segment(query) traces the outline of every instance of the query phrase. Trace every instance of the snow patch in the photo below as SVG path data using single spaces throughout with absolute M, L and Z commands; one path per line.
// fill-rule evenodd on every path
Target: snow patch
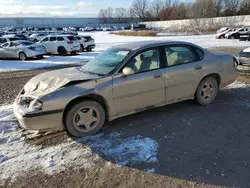
M 226 89 L 232 89 L 243 88 L 247 88 L 248 87 L 247 84 L 239 81 L 235 81 L 235 82 L 227 86 Z
M 0 186 L 3 185 L 6 180 L 14 181 L 19 176 L 25 176 L 25 173 L 31 170 L 40 170 L 45 173 L 50 174 L 58 173 L 67 169 L 70 167 L 75 168 L 83 168 L 88 169 L 94 166 L 97 160 L 101 157 L 117 164 L 118 165 L 132 165 L 138 163 L 154 163 L 158 161 L 157 159 L 158 143 L 152 139 L 139 136 L 128 137 L 120 133 L 101 134 L 94 136 L 73 140 L 69 138 L 55 146 L 41 147 L 43 146 L 28 144 L 23 136 L 21 131 L 18 127 L 18 123 L 13 116 L 12 105 L 8 105 L 6 106 L 0 106 L 0 182 Z

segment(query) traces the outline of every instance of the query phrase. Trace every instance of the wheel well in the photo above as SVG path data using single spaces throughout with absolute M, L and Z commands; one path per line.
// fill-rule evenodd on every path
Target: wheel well
M 25 54 L 26 56 L 25 52 L 21 51 L 18 53 L 18 55 L 19 57 L 21 53 Z
M 92 100 L 97 102 L 104 108 L 106 116 L 106 121 L 108 118 L 108 110 L 107 105 L 105 100 L 102 96 L 95 94 L 90 94 L 82 97 L 78 97 L 69 102 L 64 110 L 63 115 L 63 122 L 65 122 L 66 115 L 68 110 L 74 105 L 80 102 L 81 101 Z
M 208 77 L 214 77 L 216 80 L 218 84 L 219 87 L 221 83 L 221 78 L 219 74 L 215 73 L 211 73 L 213 74 L 210 74 L 206 76 L 201 80 L 203 80 Z

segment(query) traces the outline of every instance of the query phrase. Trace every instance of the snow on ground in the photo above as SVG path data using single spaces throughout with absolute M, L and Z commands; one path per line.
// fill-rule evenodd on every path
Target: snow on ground
M 96 44 L 96 48 L 94 52 L 82 53 L 80 55 L 63 57 L 57 56 L 48 56 L 44 58 L 46 59 L 40 60 L 33 60 L 24 62 L 16 60 L 0 60 L 0 72 L 6 71 L 23 70 L 39 68 L 52 66 L 59 65 L 72 64 L 82 62 L 86 62 L 97 55 L 102 51 L 112 46 L 120 44 L 134 41 L 157 40 L 178 40 L 195 43 L 196 44 L 206 48 L 217 47 L 250 47 L 250 42 L 235 40 L 221 39 L 216 39 L 214 35 L 204 35 L 182 36 L 170 36 L 148 37 L 121 36 L 117 35 L 109 34 L 109 32 L 79 32 L 80 35 L 91 35 L 95 40 Z
M 73 140 L 69 138 L 55 146 L 44 147 L 37 145 L 32 145 L 28 144 L 23 136 L 21 131 L 18 127 L 18 124 L 13 115 L 12 109 L 12 105 L 7 105 L 3 106 L 0 106 L 0 186 L 4 184 L 4 181 L 9 178 L 12 181 L 19 176 L 32 169 L 39 169 L 45 173 L 49 174 L 58 173 L 66 169 L 70 166 L 74 168 L 83 168 L 88 169 L 94 166 L 96 161 L 102 157 L 103 158 L 111 161 L 119 165 L 132 165 L 138 163 L 156 163 L 157 159 L 158 143 L 152 139 L 139 136 L 131 137 L 116 132 L 112 133 L 103 133 L 95 136 Z
M 88 33 L 83 32 L 79 32 L 79 35 L 90 35 L 95 39 L 97 46 L 97 48 L 104 49 L 113 45 L 123 43 L 135 41 L 156 40 L 168 40 L 172 41 L 176 40 L 181 41 L 191 42 L 201 46 L 205 48 L 216 47 L 248 47 L 250 46 L 250 42 L 244 41 L 235 40 L 223 39 L 216 39 L 215 35 L 201 35 L 181 36 L 169 36 L 149 37 L 128 36 L 122 36 L 109 34 L 109 32 L 86 32 Z
M 80 53 L 79 55 L 71 56 L 45 56 L 44 59 L 38 60 L 30 60 L 26 61 L 14 60 L 0 60 L 0 72 L 12 71 L 19 70 L 25 70 L 41 68 L 45 67 L 49 67 L 59 65 L 66 65 L 71 64 L 82 63 L 87 62 L 92 59 L 101 52 L 87 52 L 85 53 Z
M 226 89 L 232 89 L 235 88 L 233 89 L 242 88 L 247 88 L 248 87 L 247 84 L 239 81 L 235 81 L 235 82 L 227 86 Z

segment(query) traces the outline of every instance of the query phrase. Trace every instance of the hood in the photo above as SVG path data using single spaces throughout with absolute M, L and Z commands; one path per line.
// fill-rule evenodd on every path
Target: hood
M 97 75 L 93 75 L 81 72 L 79 69 L 74 67 L 75 68 L 69 68 L 52 71 L 44 73 L 41 74 L 34 77 L 30 80 L 28 82 L 24 87 L 24 95 L 27 96 L 40 97 L 52 92 L 74 81 L 86 81 L 96 79 L 99 77 Z

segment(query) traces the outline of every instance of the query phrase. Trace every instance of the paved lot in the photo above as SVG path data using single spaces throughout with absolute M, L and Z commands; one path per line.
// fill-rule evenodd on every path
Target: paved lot
M 39 171 L 32 171 L 25 175 L 25 178 L 19 178 L 8 187 L 159 187 L 246 187 L 250 187 L 250 125 L 249 121 L 250 103 L 250 88 L 243 88 L 223 89 L 219 94 L 216 100 L 213 104 L 206 107 L 202 107 L 191 101 L 184 102 L 148 111 L 113 121 L 102 130 L 105 134 L 116 132 L 122 132 L 124 136 L 120 140 L 125 140 L 127 136 L 139 136 L 155 139 L 159 145 L 158 152 L 158 162 L 151 164 L 142 164 L 129 165 L 122 167 L 116 165 L 113 158 L 103 155 L 102 151 L 92 148 L 93 152 L 101 156 L 91 170 L 87 170 L 83 168 L 74 169 L 70 167 L 59 174 L 55 174 L 50 176 Z M 8 104 L 13 101 L 20 89 L 31 77 L 43 71 L 43 69 L 38 71 L 33 71 L 5 74 L 1 74 L 0 79 L 0 104 Z M 47 147 L 51 145 L 56 145 L 68 138 L 65 133 L 61 133 L 56 136 L 34 141 L 38 146 Z M 146 173 L 145 169 L 150 169 L 155 168 L 156 174 Z M 250 78 L 239 77 L 238 80 L 250 83 Z

